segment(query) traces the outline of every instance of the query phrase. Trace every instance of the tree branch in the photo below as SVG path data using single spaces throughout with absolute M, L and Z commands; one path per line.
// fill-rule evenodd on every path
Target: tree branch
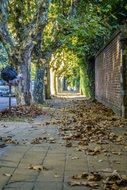
M 49 0 L 39 0 L 37 1 L 38 5 L 38 9 L 35 16 L 31 22 L 26 26 L 22 32 L 23 32 L 25 38 L 28 38 L 28 36 L 31 36 L 32 39 L 35 38 L 35 37 L 39 30 L 41 30 L 41 28 L 44 28 L 47 22 L 48 18 L 48 12 Z
M 14 41 L 10 33 L 9 32 L 7 25 L 8 15 L 8 10 L 7 8 L 8 4 L 8 0 L 1 0 L 0 5 L 0 40 L 3 44 L 7 52 L 9 57 L 10 57 L 12 53 L 12 49 L 16 46 L 15 45 Z

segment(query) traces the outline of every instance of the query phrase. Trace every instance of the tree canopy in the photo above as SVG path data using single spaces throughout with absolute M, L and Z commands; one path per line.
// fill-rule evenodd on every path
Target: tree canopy
M 127 2 L 123 0 L 84 0 L 39 0 L 1 0 L 0 9 L 0 42 L 4 47 L 0 53 L 6 50 L 9 62 L 19 67 L 25 63 L 26 65 L 34 59 L 35 63 L 44 64 L 50 64 L 51 67 L 56 70 L 58 75 L 72 76 L 73 72 L 76 73 L 77 78 L 79 78 L 80 72 L 80 66 L 86 70 L 84 75 L 87 79 L 86 81 L 91 80 L 89 72 L 89 64 L 94 57 L 96 53 L 105 42 L 111 37 L 112 33 L 127 23 Z M 26 84 L 26 92 L 29 93 L 28 85 Z M 8 61 L 3 56 L 2 60 Z M 28 68 L 23 71 L 30 70 Z M 28 81 L 28 77 L 25 77 Z

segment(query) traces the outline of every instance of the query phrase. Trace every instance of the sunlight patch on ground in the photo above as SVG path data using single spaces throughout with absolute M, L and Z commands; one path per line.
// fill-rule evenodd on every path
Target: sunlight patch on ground
M 61 98 L 75 98 L 78 99 L 76 98 L 85 99 L 89 99 L 83 95 L 82 95 L 79 93 L 72 93 L 66 92 L 64 93 L 58 93 L 56 96 L 56 97 Z

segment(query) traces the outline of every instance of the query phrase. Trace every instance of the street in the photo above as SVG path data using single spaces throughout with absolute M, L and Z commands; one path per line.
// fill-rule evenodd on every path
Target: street
M 2 110 L 6 108 L 8 108 L 9 102 L 9 97 L 0 97 L 0 110 Z M 15 106 L 16 104 L 16 98 L 14 97 L 12 97 L 12 106 Z

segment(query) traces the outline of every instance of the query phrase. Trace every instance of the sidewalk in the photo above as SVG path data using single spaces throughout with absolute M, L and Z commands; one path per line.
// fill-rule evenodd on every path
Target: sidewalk
M 108 184 L 103 182 L 108 177 L 115 176 L 115 178 L 119 178 L 123 175 L 127 175 L 127 139 L 122 143 L 116 143 L 109 141 L 108 143 L 99 145 L 94 142 L 90 142 L 88 145 L 80 146 L 80 140 L 75 141 L 75 140 L 68 141 L 67 139 L 64 139 L 59 129 L 61 128 L 60 115 L 61 115 L 67 118 L 72 116 L 72 114 L 68 115 L 67 109 L 69 109 L 71 104 L 67 105 L 67 99 L 61 106 L 59 102 L 52 108 L 47 108 L 47 114 L 40 116 L 29 123 L 24 122 L 0 122 L 0 159 L 0 190 L 42 190 L 86 190 L 97 189 L 99 190 L 108 189 Z M 121 186 L 113 186 L 114 183 L 110 184 L 109 189 L 127 189 L 127 178 Z M 127 132 L 126 128 L 117 128 L 116 132 L 122 134 Z M 95 177 L 99 174 L 100 178 L 96 180 Z M 101 180 L 102 175 L 105 179 Z M 94 152 L 88 151 L 90 150 L 94 150 Z M 87 179 L 87 185 L 85 177 Z M 5 142 L 5 147 L 3 146 Z

